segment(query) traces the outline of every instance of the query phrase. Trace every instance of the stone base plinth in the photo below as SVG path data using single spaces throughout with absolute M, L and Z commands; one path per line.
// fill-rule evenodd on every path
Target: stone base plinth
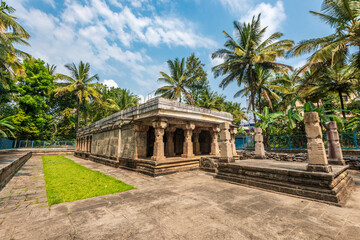
M 332 167 L 329 165 L 320 165 L 312 164 L 308 164 L 307 167 L 307 171 L 314 172 L 320 172 L 331 173 L 332 171 Z
M 235 163 L 219 163 L 218 170 L 216 177 L 222 179 L 236 183 L 251 186 L 301 197 L 319 201 L 339 206 L 343 206 L 346 202 L 354 185 L 353 180 L 348 173 L 348 166 L 332 166 L 333 170 L 331 173 L 317 172 L 311 172 L 307 171 L 307 163 L 287 163 L 271 160 L 264 160 L 259 167 L 258 160 L 250 159 L 248 160 L 242 160 Z
M 200 155 L 192 158 L 182 158 L 180 157 L 168 158 L 161 161 L 155 161 L 151 159 L 142 159 L 124 158 L 116 159 L 115 157 L 111 157 L 102 155 L 96 155 L 87 153 L 87 156 L 83 153 L 78 152 L 74 155 L 77 157 L 89 160 L 113 167 L 118 167 L 143 173 L 152 176 L 158 176 L 177 172 L 190 170 L 199 169 L 199 163 Z
M 346 165 L 345 161 L 343 160 L 333 159 L 329 159 L 328 157 L 328 163 L 331 165 Z

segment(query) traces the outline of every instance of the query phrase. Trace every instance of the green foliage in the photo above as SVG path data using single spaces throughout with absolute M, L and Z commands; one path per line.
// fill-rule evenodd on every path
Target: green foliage
M 353 132 L 360 132 L 360 109 L 355 109 L 351 111 L 353 112 L 352 113 L 353 117 L 348 121 L 346 125 L 346 129 L 347 129 Z
M 42 139 L 47 140 L 51 138 L 52 133 L 51 122 L 53 118 L 49 106 L 49 100 L 51 93 L 56 87 L 54 83 L 54 77 L 50 75 L 45 66 L 44 62 L 40 60 L 31 59 L 23 61 L 26 77 L 20 76 L 17 83 L 16 88 L 18 95 L 16 99 L 17 105 L 17 114 L 12 117 L 13 124 L 16 129 L 16 135 L 18 139 Z
M 283 118 L 283 113 L 279 112 L 270 113 L 269 109 L 268 107 L 264 107 L 263 115 L 257 112 L 251 111 L 259 117 L 261 121 L 257 122 L 256 126 L 262 129 L 263 130 L 265 135 L 273 135 L 276 130 L 276 128 L 275 123 L 281 118 Z
M 235 97 L 244 94 L 250 97 L 248 109 L 252 106 L 255 121 L 256 121 L 255 108 L 255 100 L 257 94 L 261 95 L 263 93 L 257 87 L 259 80 L 256 75 L 256 66 L 260 69 L 267 70 L 280 71 L 291 70 L 290 66 L 276 62 L 277 58 L 285 56 L 286 51 L 291 49 L 293 45 L 293 41 L 289 40 L 278 40 L 284 35 L 278 32 L 273 34 L 266 39 L 263 38 L 267 28 L 261 28 L 260 20 L 261 14 L 256 17 L 255 15 L 250 23 L 239 23 L 238 21 L 234 21 L 234 38 L 224 31 L 223 32 L 227 40 L 224 45 L 226 48 L 217 50 L 212 54 L 212 58 L 220 58 L 224 60 L 224 62 L 212 68 L 215 77 L 225 76 L 219 86 L 223 88 L 227 87 L 230 83 L 235 81 L 239 87 L 244 84 L 248 87 L 248 91 L 242 92 L 238 92 Z
M 16 128 L 12 125 L 12 124 L 9 118 L 2 118 L 4 119 L 0 119 L 0 137 L 2 138 L 15 137 L 12 131 Z
M 46 190 L 49 206 L 60 203 L 74 201 L 103 195 L 116 193 L 134 189 L 134 187 L 100 172 L 91 170 L 80 165 L 69 159 L 64 156 L 43 156 L 42 158 L 45 178 Z
M 330 121 L 336 121 L 339 130 L 342 130 L 344 125 L 345 119 L 340 116 L 336 114 L 333 114 L 334 111 L 343 111 L 340 109 L 330 109 L 326 110 L 326 105 L 332 100 L 328 100 L 319 107 L 317 107 L 311 102 L 309 102 L 305 103 L 304 108 L 304 112 L 317 112 L 319 116 L 321 125 L 325 128 L 325 124 Z
M 69 94 L 77 97 L 77 101 L 76 112 L 77 110 L 76 133 L 79 128 L 80 118 L 80 111 L 81 103 L 89 101 L 94 100 L 101 103 L 99 90 L 97 90 L 95 80 L 99 81 L 99 76 L 96 74 L 90 77 L 90 64 L 79 61 L 81 62 L 77 65 L 73 63 L 71 64 L 66 64 L 65 67 L 70 71 L 70 76 L 62 74 L 55 74 L 56 78 L 62 81 L 57 83 L 60 87 L 55 90 L 55 97 L 64 95 L 65 94 Z M 48 73 L 50 72 L 48 69 Z
M 189 92 L 189 86 L 191 82 L 198 80 L 197 76 L 191 76 L 186 72 L 185 65 L 185 61 L 183 57 L 180 61 L 177 57 L 174 61 L 170 60 L 167 61 L 170 72 L 170 75 L 163 72 L 159 73 L 163 76 L 159 78 L 158 77 L 158 81 L 168 84 L 156 90 L 155 95 L 160 95 L 163 97 L 176 100 L 179 99 L 180 103 L 182 99 L 183 94 L 187 100 L 193 105 L 195 101 Z

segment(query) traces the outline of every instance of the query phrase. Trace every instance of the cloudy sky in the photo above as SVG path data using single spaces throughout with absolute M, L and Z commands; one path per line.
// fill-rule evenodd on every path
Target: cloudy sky
M 211 67 L 219 61 L 210 59 L 211 53 L 222 47 L 225 41 L 222 30 L 232 33 L 234 20 L 248 21 L 255 15 L 262 12 L 262 24 L 268 27 L 269 34 L 278 30 L 285 34 L 284 38 L 291 39 L 297 42 L 304 39 L 322 36 L 331 32 L 329 28 L 309 13 L 309 10 L 319 11 L 323 0 L 270 0 L 266 1 L 254 0 L 185 0 L 181 1 L 169 0 L 49 0 L 7 0 L 6 2 L 17 9 L 15 14 L 31 35 L 30 48 L 22 48 L 37 58 L 41 58 L 47 62 L 58 66 L 57 72 L 67 73 L 63 64 L 84 60 L 91 64 L 93 74 L 98 73 L 102 82 L 109 86 L 117 86 L 123 88 L 129 88 L 132 92 L 145 96 L 152 93 L 160 85 L 156 82 L 160 71 L 168 72 L 166 62 L 169 59 L 188 57 L 193 51 L 206 66 L 212 88 L 225 95 L 227 99 L 239 102 L 245 107 L 245 99 L 238 98 L 233 99 L 234 93 L 239 89 L 235 83 L 223 90 L 218 87 L 221 78 L 214 79 L 211 72 Z M 296 67 L 305 62 L 305 57 L 278 60 Z

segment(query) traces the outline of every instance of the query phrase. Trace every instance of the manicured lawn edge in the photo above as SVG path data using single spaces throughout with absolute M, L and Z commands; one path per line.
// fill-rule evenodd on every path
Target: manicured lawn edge
M 43 166 L 47 197 L 49 206 L 60 203 L 73 201 L 104 195 L 127 191 L 136 188 L 119 180 L 102 173 L 98 171 L 94 171 L 83 166 L 61 155 L 56 155 L 54 156 L 42 156 L 42 160 Z

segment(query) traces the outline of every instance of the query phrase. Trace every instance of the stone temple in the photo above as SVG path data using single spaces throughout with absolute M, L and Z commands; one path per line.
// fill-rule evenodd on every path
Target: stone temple
M 199 161 L 202 156 L 217 157 L 226 161 L 233 161 L 236 154 L 235 141 L 236 127 L 231 124 L 233 118 L 231 114 L 197 107 L 158 97 L 150 100 L 145 103 L 126 110 L 121 111 L 91 124 L 79 130 L 77 134 L 77 141 L 75 155 L 87 159 L 116 167 L 122 167 L 154 176 L 199 168 Z M 217 142 L 220 135 L 221 143 Z

